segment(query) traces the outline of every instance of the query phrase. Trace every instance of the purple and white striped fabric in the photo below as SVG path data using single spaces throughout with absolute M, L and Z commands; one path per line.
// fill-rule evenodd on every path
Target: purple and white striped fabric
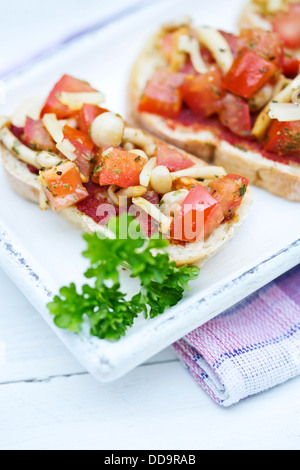
M 200 386 L 218 403 L 223 406 L 230 406 L 251 395 L 261 392 L 286 381 L 300 374 L 300 264 L 298 266 L 242 301 L 222 314 L 208 322 L 173 345 L 180 358 Z

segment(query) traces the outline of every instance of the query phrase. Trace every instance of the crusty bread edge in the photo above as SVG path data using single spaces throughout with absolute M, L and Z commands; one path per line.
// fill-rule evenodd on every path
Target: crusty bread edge
M 232 221 L 221 224 L 204 242 L 191 243 L 184 246 L 180 245 L 169 245 L 168 250 L 171 260 L 176 262 L 178 266 L 189 264 L 197 264 L 202 266 L 208 258 L 210 258 L 222 249 L 225 243 L 232 239 L 238 229 L 243 223 L 248 214 L 252 199 L 252 191 L 248 188 L 241 205 Z M 32 202 L 39 203 L 40 185 L 36 176 L 29 171 L 26 164 L 21 161 L 1 144 L 1 154 L 4 170 L 10 185 L 20 196 Z M 94 220 L 82 213 L 75 207 L 70 207 L 59 212 L 59 214 L 80 229 L 88 233 L 101 232 L 113 239 L 113 235 L 108 229 L 97 224 Z
M 127 99 L 127 110 L 129 122 L 134 125 L 138 125 L 158 137 L 207 161 L 224 167 L 228 173 L 233 172 L 247 177 L 252 184 L 267 190 L 273 194 L 292 201 L 300 202 L 300 166 L 288 165 L 270 160 L 255 151 L 244 151 L 215 136 L 212 132 L 204 129 L 196 132 L 187 126 L 177 125 L 176 129 L 172 129 L 167 125 L 167 120 L 159 116 L 143 112 L 139 112 L 137 108 L 140 97 L 147 81 L 152 75 L 155 69 L 163 65 L 162 53 L 157 45 L 157 40 L 161 34 L 160 30 L 148 40 L 133 66 L 128 84 Z
M 39 203 L 40 184 L 38 181 L 37 176 L 29 171 L 27 165 L 20 160 L 8 150 L 4 146 L 3 144 L 0 144 L 0 149 L 1 157 L 6 178 L 13 189 L 17 193 L 26 200 Z

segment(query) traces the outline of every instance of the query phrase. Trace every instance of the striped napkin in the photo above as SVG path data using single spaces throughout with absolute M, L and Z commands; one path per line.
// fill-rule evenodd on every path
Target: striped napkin
M 249 396 L 268 389 L 286 381 L 300 374 L 300 264 L 298 266 L 191 333 L 173 345 L 175 350 L 188 370 L 202 388 L 219 404 L 225 407 L 232 405 Z

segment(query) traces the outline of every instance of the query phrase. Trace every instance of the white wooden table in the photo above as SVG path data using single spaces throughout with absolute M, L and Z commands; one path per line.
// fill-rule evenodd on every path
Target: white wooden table
M 6 275 L 0 271 L 0 449 L 156 449 L 182 450 L 221 449 L 300 449 L 300 377 L 259 395 L 252 397 L 229 409 L 224 409 L 215 404 L 196 384 L 180 363 L 171 349 L 165 350 L 118 381 L 110 384 L 99 384 L 78 364 Z M 0 26 L 0 43 L 6 43 L 5 51 L 0 60 L 0 73 L 9 70 L 23 60 L 23 51 L 17 44 L 21 38 L 25 37 L 27 58 L 32 57 L 64 35 L 63 21 L 58 21 L 55 32 L 50 26 L 57 17 L 58 6 L 66 8 L 73 6 L 68 17 L 68 34 L 82 26 L 95 22 L 96 6 L 102 5 L 101 15 L 110 14 L 139 1 L 118 0 L 107 6 L 107 2 L 92 0 L 84 2 L 90 11 L 78 16 L 82 2 L 78 0 L 62 2 L 57 1 L 31 2 L 32 15 L 27 16 L 26 26 L 22 21 L 22 1 L 14 1 L 14 9 L 6 3 Z M 29 39 L 24 32 L 31 25 L 40 24 L 33 38 Z M 20 4 L 20 15 L 15 15 Z

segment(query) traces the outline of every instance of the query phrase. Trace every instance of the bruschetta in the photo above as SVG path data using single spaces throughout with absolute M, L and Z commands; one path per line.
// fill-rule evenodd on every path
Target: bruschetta
M 169 240 L 169 255 L 178 265 L 202 263 L 222 248 L 225 243 L 234 236 L 237 229 L 245 220 L 252 200 L 247 178 L 236 174 L 228 174 L 222 167 L 212 166 L 190 154 L 164 142 L 137 128 L 127 125 L 120 115 L 115 114 L 103 107 L 104 96 L 87 83 L 65 74 L 55 85 L 45 102 L 34 105 L 33 101 L 21 106 L 11 117 L 3 117 L 0 122 L 1 156 L 4 169 L 11 187 L 24 198 L 39 204 L 42 210 L 50 208 L 86 232 L 103 232 L 110 237 L 114 237 L 106 225 L 110 217 L 126 211 L 139 220 L 140 228 L 147 237 L 159 233 Z
M 300 118 L 287 112 L 283 115 L 272 112 L 273 102 L 291 103 L 300 89 L 300 78 L 297 67 L 286 76 L 286 65 L 282 41 L 278 33 L 259 29 L 242 29 L 239 36 L 207 27 L 193 26 L 190 20 L 163 25 L 147 42 L 133 66 L 128 89 L 128 119 L 130 123 L 140 126 L 164 140 L 218 166 L 224 166 L 228 171 L 244 175 L 253 184 L 263 188 L 278 196 L 294 201 L 300 201 L 300 147 L 299 142 Z

